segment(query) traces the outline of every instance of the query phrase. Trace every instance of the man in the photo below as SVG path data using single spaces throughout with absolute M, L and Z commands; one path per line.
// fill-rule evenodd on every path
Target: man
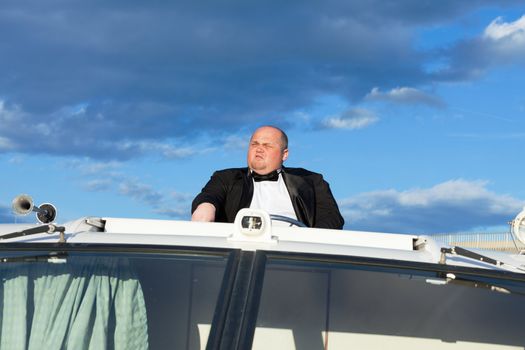
M 288 157 L 288 139 L 286 135 L 281 129 L 271 126 L 264 126 L 257 129 L 251 137 L 247 156 L 248 168 L 235 168 L 216 171 L 208 182 L 192 203 L 192 221 L 204 221 L 233 222 L 238 211 L 243 208 L 252 208 L 265 209 L 271 214 L 287 216 L 300 221 L 310 227 L 339 229 L 343 227 L 344 222 L 328 184 L 321 175 L 301 168 L 289 168 L 283 167 L 283 163 Z

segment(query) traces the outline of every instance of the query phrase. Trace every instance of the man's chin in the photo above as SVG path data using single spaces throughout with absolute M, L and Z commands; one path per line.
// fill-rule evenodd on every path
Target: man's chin
M 262 164 L 258 162 L 251 162 L 253 163 L 249 164 L 250 169 L 254 170 L 252 171 L 258 171 L 256 172 L 262 171 L 266 168 L 265 164 Z

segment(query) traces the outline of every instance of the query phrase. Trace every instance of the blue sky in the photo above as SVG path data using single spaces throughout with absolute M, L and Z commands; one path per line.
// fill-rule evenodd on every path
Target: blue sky
M 21 221 L 10 213 L 11 198 L 23 192 L 31 195 L 37 204 L 50 201 L 58 207 L 60 222 L 84 216 L 101 216 L 188 219 L 191 201 L 215 169 L 244 166 L 247 142 L 254 127 L 271 123 L 285 129 L 290 136 L 290 156 L 285 165 L 302 167 L 325 174 L 350 229 L 419 233 L 506 230 L 506 225 L 525 205 L 523 153 L 525 142 L 525 4 L 521 1 L 356 1 L 340 0 L 318 1 L 45 1 L 1 1 L 0 13 L 0 222 Z

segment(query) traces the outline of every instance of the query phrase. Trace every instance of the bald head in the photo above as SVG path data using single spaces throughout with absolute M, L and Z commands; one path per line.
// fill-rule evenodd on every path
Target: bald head
M 250 141 L 247 159 L 249 168 L 262 175 L 269 173 L 282 167 L 282 163 L 288 158 L 288 136 L 280 129 L 273 126 L 263 126 L 254 131 Z

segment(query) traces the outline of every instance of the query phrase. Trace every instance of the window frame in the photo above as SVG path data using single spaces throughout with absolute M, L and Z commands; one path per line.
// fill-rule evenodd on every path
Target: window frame
M 422 262 L 406 261 L 402 260 L 341 255 L 318 254 L 294 252 L 259 250 L 253 251 L 229 248 L 198 247 L 169 245 L 77 243 L 0 243 L 0 252 L 61 252 L 124 253 L 201 256 L 222 256 L 226 258 L 226 264 L 212 320 L 211 328 L 206 346 L 207 350 L 222 349 L 250 349 L 253 341 L 264 282 L 266 268 L 274 261 L 280 261 L 307 267 L 315 264 L 318 268 L 319 264 L 327 268 L 346 268 L 346 266 L 369 267 L 377 271 L 383 271 L 394 273 L 405 270 L 410 273 L 419 271 L 424 275 L 433 274 L 437 277 L 442 277 L 449 273 L 464 276 L 469 276 L 475 279 L 488 279 L 492 282 L 513 282 L 525 286 L 525 274 L 507 271 Z

